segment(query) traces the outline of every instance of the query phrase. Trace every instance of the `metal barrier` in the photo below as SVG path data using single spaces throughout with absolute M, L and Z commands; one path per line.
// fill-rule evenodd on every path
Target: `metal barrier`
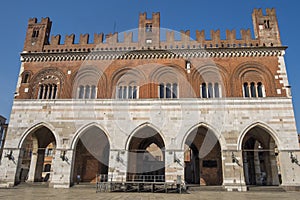
M 173 179 L 173 181 L 165 182 L 165 175 L 127 175 L 126 180 L 124 180 L 124 176 L 116 176 L 105 174 L 98 174 L 96 177 L 96 192 L 111 192 L 115 191 L 126 192 L 145 192 L 149 191 L 154 192 L 176 192 L 181 193 L 185 189 L 185 185 L 182 181 L 180 176 L 176 176 L 176 179 Z

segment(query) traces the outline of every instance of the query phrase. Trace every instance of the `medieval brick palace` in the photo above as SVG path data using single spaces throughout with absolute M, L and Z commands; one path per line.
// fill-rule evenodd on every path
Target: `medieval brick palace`
M 300 167 L 297 159 L 300 155 L 290 89 L 288 81 L 284 57 L 286 46 L 282 46 L 275 9 L 267 9 L 265 14 L 259 9 L 255 9 L 252 14 L 254 33 L 253 39 L 250 29 L 241 30 L 241 38 L 236 38 L 236 30 L 226 30 L 226 39 L 221 39 L 219 30 L 210 32 L 211 39 L 206 39 L 204 31 L 196 31 L 195 38 L 191 38 L 190 31 L 178 32 L 162 28 L 160 24 L 160 13 L 153 13 L 151 19 L 144 13 L 139 15 L 138 28 L 121 33 L 95 34 L 91 43 L 88 34 L 80 35 L 79 42 L 75 43 L 75 34 L 67 35 L 62 43 L 60 35 L 50 36 L 52 22 L 47 18 L 29 20 L 22 56 L 18 82 L 0 167 L 0 187 L 9 187 L 26 182 L 48 182 L 50 187 L 67 188 L 78 182 L 94 182 L 97 174 L 105 175 L 114 180 L 134 180 L 135 175 L 157 175 L 161 181 L 174 181 L 174 177 L 179 177 L 187 184 L 218 185 L 229 191 L 235 190 L 246 191 L 248 186 L 272 185 L 292 189 L 300 186 Z

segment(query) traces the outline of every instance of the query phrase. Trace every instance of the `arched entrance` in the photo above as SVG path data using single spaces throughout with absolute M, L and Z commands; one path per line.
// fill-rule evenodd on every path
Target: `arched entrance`
M 51 131 L 47 127 L 43 126 L 28 134 L 22 143 L 20 155 L 18 176 L 17 178 L 17 182 L 26 182 L 24 181 L 33 182 L 45 182 L 49 181 L 52 170 L 51 171 L 51 166 L 56 147 L 56 142 L 55 137 Z
M 152 128 L 148 126 L 146 126 L 135 133 L 131 139 L 129 144 L 128 151 L 128 158 L 127 177 L 127 181 L 134 181 L 136 176 L 143 175 L 149 177 L 152 175 L 162 175 L 156 177 L 159 177 L 159 181 L 164 181 L 165 179 L 164 174 L 165 176 L 165 146 L 164 142 L 162 138 L 158 132 Z M 148 181 L 153 180 L 150 177 Z
M 278 153 L 277 152 L 277 146 L 272 136 L 264 129 L 259 126 L 257 126 L 250 129 L 246 134 L 243 139 L 242 144 L 243 158 L 243 162 L 245 181 L 247 185 L 280 185 L 279 163 L 277 157 Z
M 185 142 L 185 151 L 184 155 L 185 167 L 184 171 L 186 183 L 190 184 L 211 185 L 221 185 L 223 180 L 222 175 L 222 171 L 221 148 L 219 142 L 212 130 L 211 130 L 203 126 L 201 126 L 194 129 L 188 136 Z
M 93 126 L 86 130 L 81 134 L 77 140 L 75 150 L 75 159 L 73 169 L 72 183 L 76 183 L 79 176 L 80 178 L 79 182 L 87 182 L 91 183 L 96 181 L 96 174 L 108 174 L 109 159 L 110 145 L 107 137 L 105 133 L 99 127 Z

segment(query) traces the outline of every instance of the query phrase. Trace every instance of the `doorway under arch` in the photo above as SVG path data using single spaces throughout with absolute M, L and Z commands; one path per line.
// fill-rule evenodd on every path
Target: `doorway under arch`
M 155 181 L 165 181 L 165 145 L 163 140 L 159 133 L 154 129 L 148 126 L 146 126 L 135 133 L 131 139 L 128 148 L 128 158 L 127 177 L 127 181 L 134 181 L 136 177 L 141 175 L 147 177 L 147 176 L 156 175 L 159 179 Z M 152 181 L 151 177 L 148 181 Z
M 219 142 L 213 131 L 203 126 L 201 126 L 194 129 L 188 136 L 185 142 L 185 146 L 184 159 L 185 163 L 184 174 L 186 183 L 191 184 L 197 184 L 210 186 L 211 185 L 221 185 L 223 180 L 222 171 L 221 147 Z
M 259 126 L 257 126 L 250 129 L 245 135 L 242 142 L 243 160 L 244 173 L 246 185 L 255 185 L 257 186 L 262 185 L 275 186 L 280 185 L 281 180 L 280 173 L 280 168 L 277 156 L 278 156 L 277 145 L 273 137 L 264 129 Z
M 52 164 L 53 157 L 55 154 L 56 144 L 56 140 L 54 135 L 51 130 L 44 126 L 42 126 L 28 134 L 23 141 L 21 147 L 19 163 L 19 169 L 17 175 L 17 183 L 24 182 L 46 182 L 50 180 L 51 169 L 52 168 L 48 166 Z M 48 173 L 44 173 L 46 164 L 48 167 Z M 51 146 L 51 154 L 47 151 Z
M 76 142 L 75 151 L 75 160 L 73 166 L 73 173 L 71 183 L 80 182 L 85 182 L 92 183 L 96 181 L 96 175 L 99 174 L 108 175 L 109 158 L 110 146 L 107 136 L 104 131 L 99 128 L 95 126 L 92 126 L 84 131 L 79 137 Z

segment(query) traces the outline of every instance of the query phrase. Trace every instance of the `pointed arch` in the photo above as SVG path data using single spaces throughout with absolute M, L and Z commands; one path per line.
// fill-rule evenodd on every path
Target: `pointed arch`
M 75 149 L 77 143 L 79 138 L 80 138 L 81 135 L 85 133 L 85 131 L 89 130 L 90 128 L 95 127 L 99 128 L 106 136 L 109 142 L 109 145 L 111 145 L 111 140 L 110 135 L 109 135 L 107 130 L 102 126 L 99 124 L 95 122 L 90 122 L 92 123 L 86 124 L 84 125 L 79 128 L 74 135 L 72 139 L 72 141 L 70 145 L 71 150 L 72 149 Z
M 52 124 L 45 122 L 40 122 L 32 126 L 23 133 L 20 140 L 19 139 L 18 148 L 22 148 L 22 143 L 23 145 L 24 141 L 29 134 L 32 133 L 37 130 L 43 127 L 45 127 L 51 131 L 54 136 L 55 140 L 56 140 L 56 144 L 57 148 L 60 148 L 61 146 L 59 135 L 54 131 L 55 129 L 55 128 Z
M 111 144 L 109 137 L 106 130 L 100 125 L 94 122 L 92 122 L 83 126 L 77 131 L 72 140 L 71 144 L 71 148 L 73 151 L 73 155 L 71 172 L 70 176 L 72 185 L 75 181 L 88 182 L 94 182 L 96 179 L 96 174 L 101 174 L 108 175 L 109 160 L 109 156 L 110 152 Z M 77 180 L 78 175 L 80 180 Z
M 153 129 L 154 130 L 159 134 L 162 139 L 164 144 L 166 145 L 166 141 L 164 136 L 161 131 L 160 131 L 158 127 L 157 127 L 151 123 L 147 122 L 143 123 L 136 127 L 131 133 L 128 137 L 125 144 L 125 150 L 129 150 L 129 148 L 131 140 L 135 135 L 137 133 L 144 128 L 148 127 Z
M 253 128 L 258 127 L 262 129 L 268 133 L 274 140 L 277 145 L 277 146 L 280 151 L 281 144 L 279 138 L 274 130 L 269 126 L 266 123 L 259 121 L 255 122 L 254 122 L 244 128 L 244 129 L 241 133 L 238 138 L 237 145 L 237 150 L 242 150 L 242 145 L 244 138 L 249 131 Z
M 205 123 L 201 122 L 193 126 L 186 134 L 182 142 L 181 147 L 184 152 L 184 161 L 185 165 L 184 169 L 185 181 L 189 184 L 194 184 L 217 185 L 222 185 L 223 179 L 222 151 L 226 145 L 224 144 L 225 142 L 224 138 L 219 134 L 216 129 Z
M 217 131 L 214 127 L 206 123 L 202 122 L 200 122 L 191 127 L 185 134 L 181 143 L 181 149 L 184 150 L 184 148 L 186 141 L 189 136 L 196 128 L 203 127 L 209 129 L 207 130 L 211 130 L 214 135 L 218 140 L 219 144 L 220 142 L 221 150 L 226 150 L 227 148 L 226 141 L 223 135 Z
M 54 153 L 56 149 L 61 146 L 59 136 L 54 132 L 55 128 L 50 124 L 45 122 L 41 122 L 32 126 L 27 130 L 23 134 L 19 142 L 18 147 L 20 151 L 18 162 L 19 167 L 16 173 L 15 179 L 17 183 L 24 182 L 24 181 L 41 182 L 45 180 L 46 176 L 43 174 L 45 166 L 47 163 L 51 165 L 52 161 L 53 161 L 54 155 L 50 154 L 46 154 L 49 144 L 53 144 L 52 149 Z

